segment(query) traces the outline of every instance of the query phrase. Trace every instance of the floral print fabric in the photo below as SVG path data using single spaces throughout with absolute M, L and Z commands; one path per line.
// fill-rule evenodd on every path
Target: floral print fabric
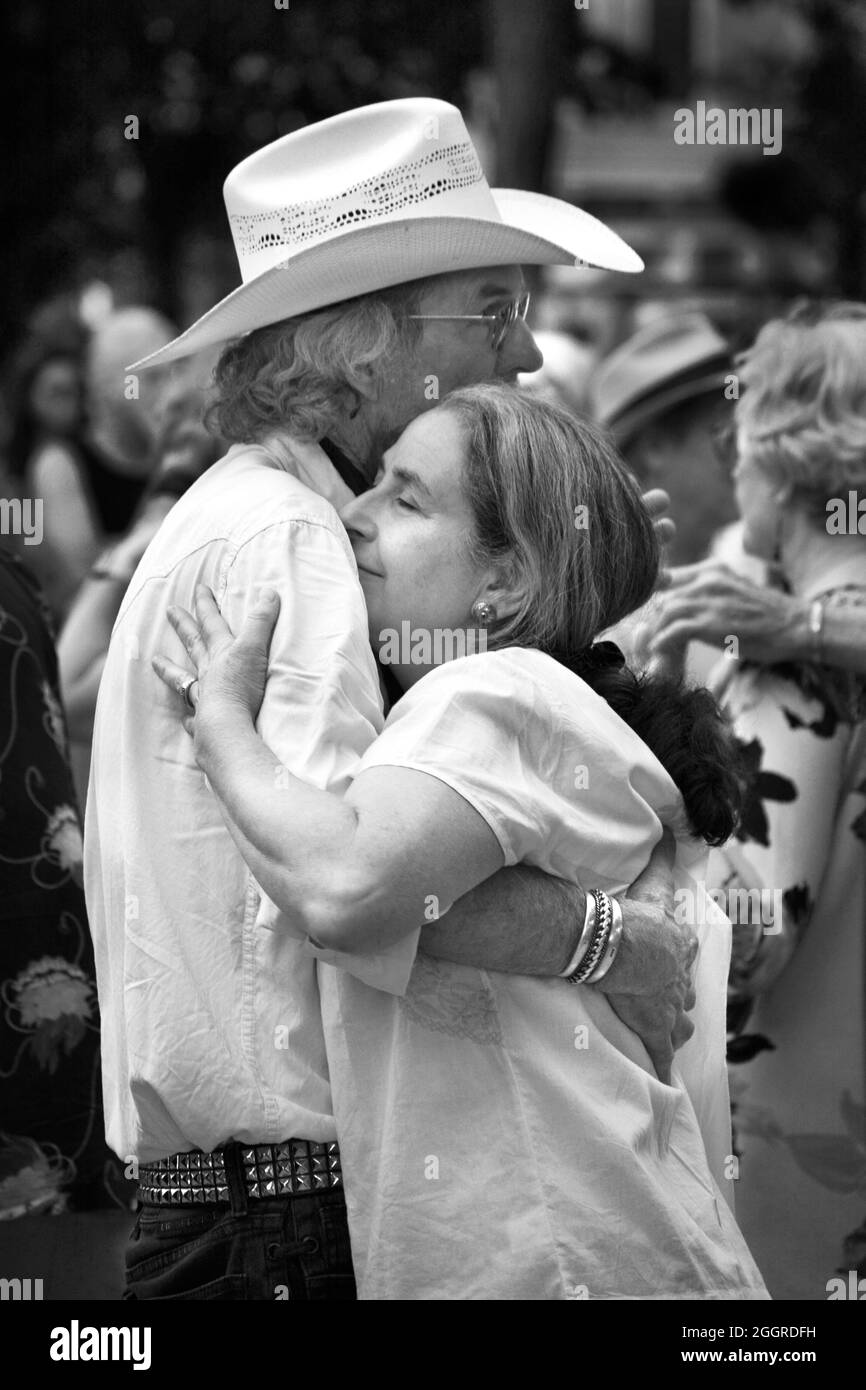
M 737 1212 L 744 1234 L 775 1298 L 826 1299 L 828 1280 L 851 1269 L 866 1273 L 866 764 L 865 681 L 815 666 L 760 667 L 735 663 L 720 696 L 746 752 L 749 785 L 745 815 L 737 838 L 711 856 L 707 871 L 710 887 L 728 889 L 728 913 L 733 923 L 733 950 L 729 994 L 729 1061 L 736 1152 L 738 1157 Z M 756 888 L 764 890 L 765 911 L 758 911 Z
M 99 1054 L 99 1020 L 92 953 L 82 888 L 82 834 L 68 762 L 65 722 L 58 691 L 56 659 L 50 622 L 38 585 L 18 558 L 0 548 L 0 1018 L 0 1220 L 33 1211 L 129 1204 L 135 1186 L 124 1179 L 122 1166 L 104 1143 Z

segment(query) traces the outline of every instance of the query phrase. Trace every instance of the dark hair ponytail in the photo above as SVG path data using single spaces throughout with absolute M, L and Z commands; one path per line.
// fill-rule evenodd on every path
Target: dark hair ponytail
M 734 832 L 741 816 L 743 796 L 742 762 L 735 739 L 710 692 L 704 688 L 686 688 L 682 681 L 671 677 L 633 673 L 626 665 L 622 654 L 612 642 L 600 642 L 578 654 L 551 653 L 595 690 L 654 753 L 680 790 L 693 833 L 711 846 L 723 844 Z

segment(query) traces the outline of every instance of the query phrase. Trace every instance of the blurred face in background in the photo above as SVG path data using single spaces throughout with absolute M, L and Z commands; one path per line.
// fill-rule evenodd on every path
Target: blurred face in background
M 71 358 L 56 357 L 43 363 L 34 375 L 29 394 L 29 409 L 37 428 L 53 435 L 67 436 L 72 434 L 80 427 L 82 420 L 82 385 L 80 370 Z
M 674 565 L 693 563 L 706 557 L 715 534 L 736 518 L 737 512 L 730 472 L 720 459 L 717 440 L 720 429 L 732 421 L 732 407 L 714 395 L 690 401 L 651 421 L 621 449 L 626 462 L 636 472 L 643 488 L 661 487 L 671 496 L 671 513 L 677 527 L 676 536 L 669 549 L 668 562 Z
M 778 479 L 773 479 L 752 460 L 748 436 L 741 426 L 737 431 L 737 459 L 733 475 L 736 501 L 743 523 L 743 549 L 749 554 L 770 562 L 777 558 L 783 502 Z
M 154 446 L 162 418 L 161 399 L 171 378 L 171 365 L 133 372 L 128 371 L 128 365 L 152 353 L 174 335 L 174 326 L 160 314 L 148 308 L 130 307 L 112 311 L 93 331 L 87 354 L 86 379 L 88 421 L 94 442 L 101 447 L 111 468 L 116 472 L 131 477 L 146 477 L 152 468 Z

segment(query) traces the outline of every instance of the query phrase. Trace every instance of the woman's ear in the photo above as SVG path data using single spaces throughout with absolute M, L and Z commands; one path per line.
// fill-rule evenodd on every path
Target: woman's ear
M 489 571 L 475 598 L 490 605 L 495 611 L 497 621 L 513 616 L 524 604 L 527 596 L 525 584 L 511 566 L 499 566 Z

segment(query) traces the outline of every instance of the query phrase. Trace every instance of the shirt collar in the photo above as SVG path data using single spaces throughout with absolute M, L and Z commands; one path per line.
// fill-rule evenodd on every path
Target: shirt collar
M 359 469 L 346 454 L 327 438 L 323 438 L 320 442 L 320 446 L 336 469 L 340 476 L 356 497 L 367 491 L 370 485 Z
M 319 443 L 301 439 L 283 432 L 275 431 L 260 441 L 259 447 L 284 471 L 291 473 L 318 495 L 328 501 L 339 511 L 351 501 L 355 495 L 350 487 L 345 483 Z

